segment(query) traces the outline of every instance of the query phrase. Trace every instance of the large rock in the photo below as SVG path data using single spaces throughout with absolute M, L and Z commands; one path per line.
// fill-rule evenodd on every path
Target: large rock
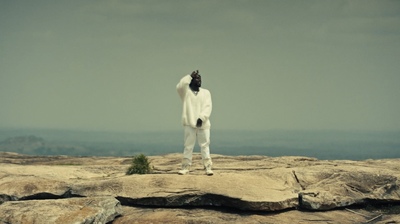
M 244 212 L 233 210 L 201 208 L 186 209 L 176 208 L 153 208 L 133 207 L 123 206 L 123 215 L 116 218 L 113 224 L 137 224 L 150 223 L 154 224 L 163 223 L 186 224 L 190 223 L 197 224 L 230 224 L 234 223 L 247 224 L 273 223 L 286 224 L 330 224 L 352 224 L 371 223 L 379 224 L 400 223 L 400 216 L 397 210 L 390 213 L 377 209 L 371 210 L 360 209 L 342 210 L 344 209 L 319 212 L 307 212 L 295 210 L 287 210 L 283 212 Z M 367 221 L 374 220 L 372 222 Z
M 238 173 L 220 173 L 210 177 L 203 175 L 193 175 L 181 176 L 174 174 L 169 174 L 161 175 L 157 174 L 147 175 L 137 175 L 122 177 L 117 180 L 111 180 L 91 182 L 75 186 L 74 190 L 74 194 L 89 196 L 98 195 L 111 195 L 116 197 L 125 205 L 133 206 L 137 205 L 167 207 L 180 207 L 184 206 L 199 207 L 209 206 L 214 207 L 229 207 L 241 210 L 256 211 L 272 211 L 283 210 L 297 207 L 298 201 L 296 190 L 286 184 L 284 180 L 294 182 L 293 178 L 283 173 L 280 179 L 261 174 L 255 175 L 245 175 Z
M 19 205 L 27 209 L 38 206 L 45 207 L 49 202 L 75 203 L 69 200 L 84 200 L 92 198 L 110 198 L 118 200 L 124 207 L 125 213 L 114 221 L 118 223 L 155 223 L 162 219 L 169 220 L 175 214 L 179 216 L 188 215 L 193 218 L 176 219 L 174 223 L 201 222 L 200 217 L 213 216 L 214 223 L 226 223 L 233 222 L 250 223 L 254 220 L 261 222 L 271 222 L 264 218 L 264 212 L 284 212 L 275 219 L 292 220 L 296 217 L 300 220 L 319 220 L 323 222 L 335 222 L 340 219 L 339 223 L 364 222 L 377 217 L 379 213 L 364 212 L 365 216 L 347 211 L 331 211 L 337 208 L 345 208 L 352 205 L 368 206 L 378 204 L 386 204 L 391 205 L 400 203 L 399 180 L 400 176 L 399 159 L 356 161 L 321 161 L 314 158 L 296 157 L 230 156 L 213 155 L 215 176 L 206 176 L 201 163 L 201 158 L 199 154 L 194 155 L 194 164 L 189 175 L 177 175 L 181 160 L 181 154 L 173 154 L 161 156 L 151 156 L 150 160 L 154 168 L 154 174 L 125 176 L 125 172 L 132 158 L 102 157 L 42 157 L 3 153 L 0 159 L 0 214 L 9 214 L 9 218 L 23 216 L 15 209 L 8 209 Z M 375 221 L 383 220 L 390 221 L 396 220 L 391 214 L 382 214 Z M 353 217 L 349 222 L 339 217 L 340 212 L 345 213 L 346 217 Z M 314 211 L 329 211 L 318 215 L 304 211 L 304 209 Z M 134 218 L 136 213 L 141 213 L 141 222 L 136 222 Z M 229 211 L 222 213 L 201 208 L 210 208 Z M 56 209 L 50 216 L 61 217 Z M 243 213 L 248 214 L 254 219 L 244 219 Z M 44 210 L 38 209 L 35 214 L 40 216 Z M 88 219 L 78 218 L 82 224 Z M 32 214 L 30 221 L 38 219 Z M 180 208 L 191 208 L 191 210 L 181 210 Z M 201 211 L 198 215 L 194 210 Z M 35 199 L 48 199 L 39 201 Z
M 40 200 L 18 201 L 11 201 L 3 203 L 0 207 L 0 223 L 9 223 L 30 224 L 34 223 L 47 224 L 45 223 L 58 224 L 74 223 L 78 224 L 99 223 L 107 223 L 112 221 L 123 212 L 119 201 L 112 197 L 90 197 L 88 198 L 73 198 L 61 200 Z
M 296 174 L 303 189 L 299 194 L 299 207 L 312 210 L 326 210 L 354 205 L 380 203 L 398 203 L 400 200 L 400 176 L 398 160 L 373 160 L 369 161 L 362 161 L 358 162 L 352 161 L 337 161 L 331 166 L 325 163 L 322 165 L 314 165 L 314 169 L 302 168 L 296 168 Z

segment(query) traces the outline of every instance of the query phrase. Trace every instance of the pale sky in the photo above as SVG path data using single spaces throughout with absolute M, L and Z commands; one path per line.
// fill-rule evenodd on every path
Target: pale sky
M 0 0 L 0 127 L 49 128 L 119 131 L 177 130 L 181 128 L 181 104 L 175 88 L 180 78 L 198 68 L 203 77 L 203 87 L 209 89 L 213 97 L 212 129 L 262 130 L 279 129 L 370 130 L 400 130 L 400 0 L 330 0 L 301 1 L 233 0 L 143 0 L 139 1 L 115 0 L 60 1 L 48 0 Z

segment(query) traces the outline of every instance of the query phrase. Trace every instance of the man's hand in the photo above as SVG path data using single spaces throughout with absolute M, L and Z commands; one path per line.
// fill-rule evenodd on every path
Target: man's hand
M 195 72 L 194 70 L 191 74 L 192 79 L 193 78 L 197 77 L 199 72 L 198 71 L 197 69 Z
M 202 122 L 203 122 L 200 118 L 197 120 L 196 127 L 200 128 L 202 126 Z

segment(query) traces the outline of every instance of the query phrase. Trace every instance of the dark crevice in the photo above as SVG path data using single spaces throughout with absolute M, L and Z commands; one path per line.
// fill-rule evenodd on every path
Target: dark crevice
M 8 201 L 17 201 L 18 199 L 17 197 L 4 194 L 0 194 L 0 205 L 5 202 Z
M 65 194 L 60 195 L 56 195 L 51 193 L 43 192 L 27 196 L 21 198 L 18 200 L 49 200 L 56 199 L 71 198 L 80 197 L 84 197 L 86 196 L 76 195 L 78 194 L 73 194 L 71 188 L 64 193 Z
M 250 211 L 254 212 L 261 211 L 263 212 L 268 211 L 278 211 L 286 209 L 280 207 L 279 203 L 273 202 L 254 202 L 244 201 L 240 199 L 216 194 L 205 194 L 201 195 L 193 194 L 189 194 L 185 195 L 179 195 L 167 197 L 152 197 L 136 198 L 132 198 L 117 196 L 116 199 L 120 201 L 121 205 L 128 206 L 137 207 L 142 206 L 146 207 L 169 208 L 192 208 L 190 207 L 199 208 L 209 207 L 216 208 L 225 208 L 238 210 L 243 211 Z M 292 207 L 294 210 L 295 206 Z
M 302 190 L 305 190 L 306 189 L 300 182 L 294 170 L 292 170 L 292 172 L 296 181 L 300 186 Z
M 57 195 L 49 193 L 43 192 L 41 193 L 39 193 L 23 197 L 19 199 L 20 201 L 27 200 L 46 200 L 63 199 L 68 198 L 85 197 L 83 196 L 71 194 L 65 195 Z
M 49 199 L 50 200 L 55 199 L 59 199 L 64 198 L 58 195 L 53 194 L 44 192 L 40 192 L 42 193 L 39 193 L 27 196 L 22 197 L 19 199 L 20 201 L 29 200 L 45 200 Z
M 15 196 L 10 195 L 0 194 L 0 204 L 1 204 L 7 201 L 15 201 L 34 200 L 52 200 L 56 199 L 75 198 L 84 197 L 86 196 L 76 195 L 78 194 L 73 194 L 71 190 L 69 190 L 64 193 L 65 194 L 59 195 L 58 195 L 46 192 L 42 192 L 31 195 L 26 196 L 19 198 Z
M 367 210 L 368 211 L 376 211 L 378 210 L 385 214 L 400 214 L 400 201 L 394 201 L 390 202 L 382 200 L 369 199 L 365 199 L 367 200 L 364 200 L 363 209 Z
M 301 204 L 301 194 L 299 194 L 299 207 L 297 208 L 299 211 L 308 212 L 324 212 L 328 211 L 348 209 L 362 209 L 368 211 L 378 211 L 378 210 L 385 214 L 400 214 L 400 201 L 392 200 L 394 201 L 388 200 L 365 199 L 362 202 L 353 204 L 347 206 L 337 207 L 331 209 L 323 210 L 324 209 L 319 210 L 313 209 L 308 206 L 305 206 Z
M 281 213 L 283 213 L 289 211 L 296 210 L 296 208 L 290 208 L 279 210 L 272 211 L 252 210 L 246 210 L 236 207 L 225 205 L 218 206 L 212 205 L 185 205 L 177 206 L 155 205 L 147 205 L 131 203 L 134 201 L 130 198 L 118 197 L 116 199 L 120 201 L 122 206 L 135 207 L 135 208 L 148 209 L 176 209 L 189 210 L 202 209 L 215 211 L 230 214 L 238 214 L 243 216 L 250 215 L 275 215 Z
M 189 194 L 180 195 L 165 197 L 153 197 L 135 198 L 131 198 L 127 197 L 117 196 L 116 199 L 120 201 L 122 205 L 129 206 L 159 207 L 162 208 L 173 208 L 184 207 L 188 208 L 193 207 L 203 207 L 207 206 L 216 207 L 230 207 L 235 208 L 239 207 L 241 200 L 239 199 L 231 198 L 219 195 L 215 195 L 207 194 L 203 195 Z

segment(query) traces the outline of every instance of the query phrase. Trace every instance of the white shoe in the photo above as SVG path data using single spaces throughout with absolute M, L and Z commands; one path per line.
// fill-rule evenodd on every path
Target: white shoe
M 179 171 L 178 172 L 179 175 L 184 175 L 189 173 L 189 165 L 182 165 L 182 169 Z
M 212 170 L 211 169 L 211 164 L 207 164 L 206 168 L 205 166 L 206 171 L 206 175 L 211 176 L 214 174 Z
M 187 169 L 183 169 L 177 172 L 179 173 L 177 174 L 184 175 L 189 173 L 189 170 Z

